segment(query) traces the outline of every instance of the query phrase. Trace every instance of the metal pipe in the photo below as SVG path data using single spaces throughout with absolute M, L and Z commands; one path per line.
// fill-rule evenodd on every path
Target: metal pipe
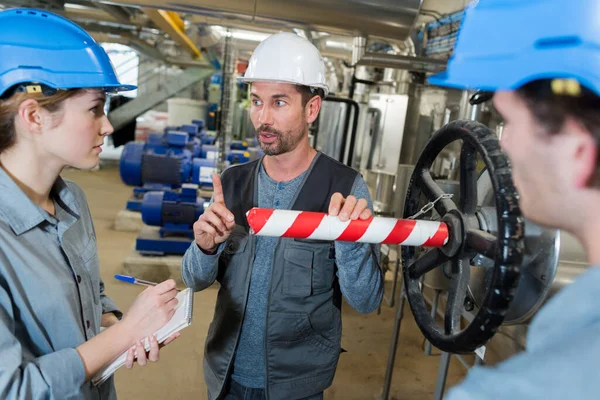
M 231 35 L 227 34 L 225 39 L 223 55 L 224 55 L 223 66 L 223 84 L 221 102 L 221 110 L 219 130 L 217 136 L 220 140 L 219 161 L 218 171 L 223 171 L 225 168 L 227 142 L 231 139 L 232 133 L 233 102 L 234 78 L 235 49 L 232 43 Z
M 396 246 L 396 257 L 394 275 L 392 283 L 392 287 L 391 292 L 389 298 L 384 295 L 384 299 L 389 308 L 393 308 L 395 304 L 395 296 L 398 279 L 399 272 L 401 267 L 400 266 L 400 246 Z M 379 306 L 378 315 L 380 310 Z
M 450 362 L 451 354 L 446 352 L 442 352 L 438 373 L 434 395 L 434 400 L 441 400 L 443 399 L 446 383 L 447 376 Z
M 404 307 L 406 299 L 404 285 L 403 285 L 399 295 L 399 303 L 396 311 L 395 318 L 394 328 L 390 345 L 388 360 L 384 382 L 384 386 L 380 400 L 387 400 L 389 396 L 396 355 L 400 333 L 403 316 Z
M 388 68 L 403 69 L 418 72 L 429 72 L 434 73 L 444 71 L 446 68 L 446 61 L 425 57 L 415 56 L 395 55 L 383 53 L 374 53 L 370 52 L 365 54 L 355 65 L 361 65 L 384 68 Z
M 348 109 L 346 113 L 344 125 L 344 132 L 342 140 L 341 149 L 340 159 L 338 161 L 344 163 L 344 159 L 346 155 L 345 151 L 347 142 L 348 131 L 348 127 L 350 116 L 350 107 L 354 108 L 353 119 L 353 123 L 351 135 L 350 140 L 350 144 L 347 165 L 351 165 L 353 156 L 356 137 L 357 127 L 358 129 L 359 106 L 357 102 L 353 100 L 344 98 L 334 97 L 329 97 L 329 96 L 324 99 L 324 101 L 329 101 L 341 103 L 344 103 L 348 105 Z
M 368 85 L 375 85 L 380 83 L 371 80 L 367 80 L 358 78 L 357 79 L 355 75 L 353 75 L 352 80 L 353 83 L 360 83 Z
M 451 114 L 452 110 L 448 108 L 446 108 L 444 112 L 444 118 L 443 116 L 442 126 L 444 126 L 451 122 Z
M 379 140 L 380 136 L 381 112 L 380 108 L 368 108 L 367 114 L 374 114 L 374 121 L 373 119 L 374 124 L 372 132 L 371 145 L 368 156 L 366 166 L 367 170 L 373 169 L 373 159 L 376 148 L 376 144 Z
M 474 92 L 473 91 L 463 90 L 461 93 L 461 97 L 459 105 L 459 109 L 458 118 L 460 120 L 466 120 L 470 119 L 472 106 L 469 101 L 470 98 Z
M 351 59 L 352 66 L 355 66 L 360 59 L 362 58 L 366 51 L 366 44 L 367 40 L 366 37 L 362 36 L 356 36 L 353 41 L 352 54 L 352 61 Z

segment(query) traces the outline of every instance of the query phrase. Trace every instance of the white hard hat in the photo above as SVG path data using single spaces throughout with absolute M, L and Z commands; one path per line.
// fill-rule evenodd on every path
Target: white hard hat
M 307 40 L 293 33 L 281 32 L 270 36 L 261 42 L 254 51 L 244 76 L 238 79 L 242 82 L 279 82 L 297 84 L 322 89 L 326 96 L 329 92 L 329 88 L 326 83 L 326 71 L 324 62 L 317 48 Z

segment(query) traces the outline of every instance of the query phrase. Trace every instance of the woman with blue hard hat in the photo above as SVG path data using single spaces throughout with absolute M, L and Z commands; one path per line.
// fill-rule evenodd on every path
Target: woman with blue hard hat
M 467 9 L 454 52 L 446 72 L 429 78 L 429 82 L 440 86 L 480 89 L 494 92 L 494 106 L 506 121 L 500 142 L 511 160 L 514 181 L 520 194 L 520 207 L 525 217 L 539 224 L 568 231 L 579 239 L 586 251 L 590 268 L 548 302 L 533 319 L 528 330 L 526 351 L 492 368 L 473 367 L 463 383 L 449 391 L 448 400 L 473 399 L 597 399 L 600 392 L 600 374 L 597 369 L 600 355 L 600 215 L 598 208 L 600 201 L 600 2 L 596 0 L 565 1 L 561 0 L 482 0 L 473 2 Z
M 124 316 L 106 294 L 100 277 L 94 228 L 84 194 L 76 184 L 63 180 L 59 175 L 65 166 L 89 170 L 98 164 L 104 136 L 111 134 L 113 129 L 104 112 L 106 92 L 135 89 L 119 83 L 106 53 L 86 32 L 74 23 L 51 13 L 29 9 L 7 9 L 0 14 L 0 399 L 72 399 L 111 399 L 117 397 L 112 379 L 96 386 L 90 380 L 103 367 L 128 349 L 126 366 L 133 367 L 135 347 L 138 365 L 158 360 L 159 345 L 152 334 L 172 316 L 177 300 L 174 280 L 166 281 L 141 293 Z M 150 343 L 151 351 L 139 351 L 146 336 Z

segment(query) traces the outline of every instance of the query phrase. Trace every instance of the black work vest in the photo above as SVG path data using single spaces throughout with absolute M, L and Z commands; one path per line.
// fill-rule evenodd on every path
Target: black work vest
M 266 378 L 266 392 L 269 400 L 287 400 L 306 397 L 321 392 L 331 385 L 338 362 L 341 346 L 341 293 L 337 282 L 333 242 L 279 238 L 273 250 L 274 254 L 270 280 L 266 314 L 265 351 L 265 364 Z M 220 284 L 214 318 L 210 326 L 205 348 L 204 371 L 210 399 L 218 399 L 230 374 L 244 316 L 255 252 L 255 237 L 250 234 L 245 212 L 258 205 L 258 174 L 261 160 L 226 169 L 222 176 L 222 181 L 226 206 L 235 216 L 236 226 L 220 256 L 217 280 Z M 345 197 L 351 194 L 358 172 L 319 152 L 300 189 L 291 209 L 304 211 L 327 212 L 332 194 L 339 192 Z

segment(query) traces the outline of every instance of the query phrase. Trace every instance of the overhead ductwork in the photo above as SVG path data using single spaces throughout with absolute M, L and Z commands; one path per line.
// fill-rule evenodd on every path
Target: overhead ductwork
M 371 66 L 373 67 L 399 69 L 421 72 L 432 73 L 440 72 L 446 69 L 446 61 L 431 58 L 397 55 L 381 53 L 366 53 L 358 60 L 357 65 Z
M 419 13 L 421 0 L 398 0 L 394 1 L 384 0 L 277 0 L 224 0 L 217 2 L 213 0 L 178 0 L 171 2 L 160 0 L 120 0 L 119 3 L 199 14 L 227 20 L 241 20 L 259 25 L 264 24 L 270 25 L 274 22 L 283 23 L 288 27 L 306 28 L 334 33 L 338 32 L 352 35 L 373 36 L 398 40 L 405 40 L 409 35 Z

